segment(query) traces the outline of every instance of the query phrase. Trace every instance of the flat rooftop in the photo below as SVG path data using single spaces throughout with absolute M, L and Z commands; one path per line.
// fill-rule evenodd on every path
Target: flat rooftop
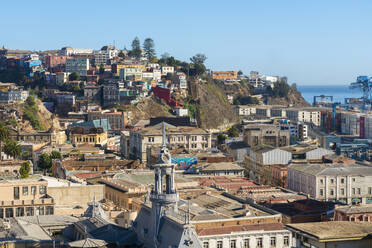
M 310 223 L 292 224 L 288 224 L 287 227 L 288 229 L 307 234 L 312 236 L 320 241 L 330 241 L 335 240 L 339 241 L 345 239 L 362 239 L 368 236 L 372 233 L 372 223 L 366 222 L 359 222 L 337 221 L 331 221 L 329 222 L 316 222 Z
M 271 214 L 247 204 L 242 204 L 237 201 L 224 196 L 220 192 L 213 190 L 196 190 L 194 191 L 190 190 L 188 191 L 180 192 L 180 197 L 181 199 L 178 204 L 180 213 L 185 213 L 188 211 L 188 207 L 190 204 L 190 220 L 193 221 L 213 220 L 222 219 L 228 219 L 246 217 L 258 217 L 269 216 L 273 214 Z

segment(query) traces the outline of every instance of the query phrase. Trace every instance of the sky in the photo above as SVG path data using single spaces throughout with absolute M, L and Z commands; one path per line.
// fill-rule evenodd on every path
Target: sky
M 265 75 L 287 76 L 289 82 L 304 85 L 348 84 L 356 79 L 358 75 L 372 75 L 372 17 L 372 1 L 344 0 L 234 0 L 226 1 L 218 0 L 156 1 L 144 0 L 140 1 L 114 0 L 73 0 L 53 1 L 32 0 L 1 0 L 0 29 L 0 45 L 10 49 L 25 49 L 38 50 L 59 49 L 65 46 L 99 49 L 105 45 L 114 44 L 119 48 L 130 48 L 131 42 L 137 35 L 142 42 L 147 36 L 154 40 L 158 57 L 165 52 L 179 59 L 187 60 L 198 52 L 207 55 L 206 66 L 213 70 L 241 70 L 246 74 L 253 70 Z

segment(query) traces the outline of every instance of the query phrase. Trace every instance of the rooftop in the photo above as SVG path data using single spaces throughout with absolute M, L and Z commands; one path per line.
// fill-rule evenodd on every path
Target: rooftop
M 362 239 L 366 237 L 372 233 L 372 223 L 366 222 L 359 222 L 337 221 L 330 221 L 328 222 L 317 222 L 297 224 L 288 224 L 287 227 L 291 230 L 302 232 L 312 236 L 322 242 L 335 240 L 335 241 L 355 239 Z
M 372 206 L 366 205 L 361 205 L 359 206 L 352 206 L 338 207 L 334 210 L 345 214 L 368 213 L 371 213 L 372 211 Z
M 321 176 L 325 175 L 332 176 L 347 176 L 345 175 L 354 176 L 365 176 L 372 175 L 372 167 L 365 166 L 357 164 L 351 164 L 336 163 L 332 164 L 292 164 L 287 168 L 316 176 Z

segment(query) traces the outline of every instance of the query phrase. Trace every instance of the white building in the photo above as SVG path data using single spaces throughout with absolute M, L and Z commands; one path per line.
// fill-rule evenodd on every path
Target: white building
M 188 109 L 183 108 L 179 107 L 177 107 L 175 108 L 176 114 L 176 115 L 180 117 L 187 116 L 188 116 Z
M 87 76 L 87 71 L 88 71 L 90 66 L 88 58 L 81 58 L 77 57 L 75 58 L 70 58 L 66 60 L 66 72 L 71 73 L 76 72 L 81 76 Z
M 292 190 L 310 195 L 312 198 L 323 201 L 339 201 L 348 204 L 357 203 L 368 204 L 372 204 L 372 167 L 370 167 L 354 164 L 293 164 L 287 167 L 287 188 Z
M 72 73 L 66 72 L 57 72 L 56 75 L 56 84 L 59 86 L 63 85 L 68 81 L 69 77 L 69 75 Z
M 68 47 L 64 47 L 59 51 L 59 55 L 65 56 L 78 55 L 87 54 L 91 54 L 93 53 L 93 49 L 86 49 L 74 48 Z
M 161 74 L 163 75 L 167 75 L 168 73 L 173 74 L 174 72 L 174 67 L 172 66 L 163 66 L 161 69 Z
M 310 123 L 320 127 L 321 122 L 320 119 L 321 115 L 321 111 L 311 108 L 289 108 L 287 109 L 286 110 L 286 115 L 289 120 L 296 122 L 301 122 Z
M 240 116 L 246 116 L 255 115 L 256 113 L 256 108 L 255 106 L 245 105 L 237 105 L 239 106 L 235 106 L 235 110 L 236 114 L 238 114 Z
M 101 50 L 95 51 L 94 52 L 95 61 L 95 65 L 98 66 L 102 64 L 106 65 L 111 59 L 117 56 L 118 56 L 118 50 L 113 46 L 103 46 Z

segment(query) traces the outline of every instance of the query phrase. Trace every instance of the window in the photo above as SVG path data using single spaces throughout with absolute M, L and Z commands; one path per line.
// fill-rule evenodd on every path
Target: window
M 4 209 L 2 208 L 0 208 L 0 219 L 3 219 L 4 217 Z
M 47 216 L 48 215 L 53 215 L 54 214 L 54 210 L 53 206 L 46 206 L 45 211 Z
M 32 207 L 26 207 L 26 216 L 34 216 L 34 208 Z
M 148 137 L 148 142 L 154 142 L 154 137 Z
M 36 186 L 31 186 L 31 193 L 32 195 L 36 195 Z
M 24 216 L 24 207 L 17 207 L 16 210 L 16 217 L 19 217 Z
M 330 191 L 330 195 L 333 196 L 334 194 L 334 190 L 332 188 Z
M 28 186 L 23 186 L 22 188 L 22 192 L 24 196 L 28 195 Z
M 352 182 L 356 182 L 356 179 L 354 178 L 352 178 Z
M 209 242 L 207 241 L 205 242 L 203 242 L 203 248 L 209 248 Z
M 221 241 L 217 241 L 217 248 L 222 248 L 223 246 L 223 242 Z
M 39 193 L 42 194 L 46 194 L 46 186 L 41 185 L 39 188 Z
M 371 196 L 372 192 L 372 187 L 368 187 L 368 194 L 370 194 Z
M 19 187 L 14 187 L 14 199 L 17 200 L 18 200 L 20 196 L 19 195 L 20 191 L 19 193 Z
M 352 194 L 355 195 L 355 191 L 356 192 L 354 187 L 353 189 L 352 187 Z
M 243 248 L 249 248 L 249 239 L 244 239 L 243 244 Z
M 262 248 L 263 246 L 263 239 L 261 238 L 257 238 L 257 247 Z
M 345 189 L 343 187 L 341 190 L 341 195 L 345 195 Z
M 323 189 L 320 189 L 320 196 L 323 196 L 324 194 Z
M 360 196 L 361 193 L 361 188 L 358 188 L 357 191 Z
M 324 182 L 324 180 L 322 179 L 320 179 L 320 183 L 323 184 Z
M 236 248 L 236 240 L 231 240 L 230 243 L 230 248 Z
M 283 242 L 284 246 L 289 246 L 289 236 L 284 236 Z
M 343 184 L 345 183 L 345 179 L 343 177 L 341 180 L 342 185 Z
M 44 215 L 44 207 L 42 206 L 38 206 L 36 209 L 36 215 Z
M 271 247 L 275 247 L 276 245 L 276 237 L 271 237 L 270 240 L 270 245 Z
M 14 212 L 13 208 L 6 208 L 5 211 L 5 217 L 7 218 L 14 217 Z
M 333 184 L 334 184 L 334 179 L 330 179 L 330 183 Z

